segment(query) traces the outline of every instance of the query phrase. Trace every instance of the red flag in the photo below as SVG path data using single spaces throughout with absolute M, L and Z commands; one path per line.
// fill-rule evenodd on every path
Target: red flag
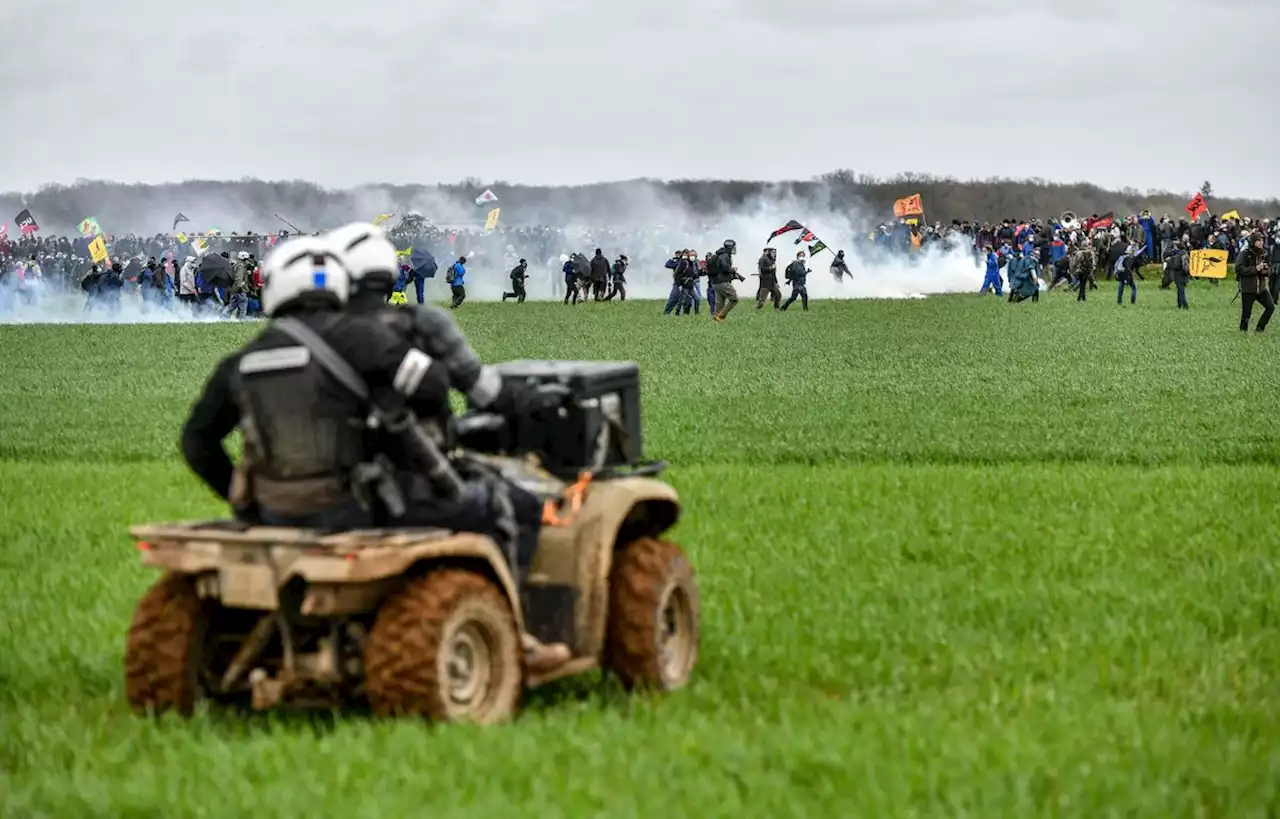
M 796 220 L 793 219 L 788 221 L 785 225 L 772 232 L 766 243 L 767 244 L 775 238 L 788 232 L 799 230 L 805 230 L 804 226 Z
M 1114 222 L 1114 212 L 1109 212 L 1101 216 L 1095 216 L 1090 218 L 1085 221 L 1084 226 L 1085 230 L 1088 231 L 1098 228 L 1110 228 Z
M 1185 209 L 1188 213 L 1192 221 L 1196 220 L 1202 215 L 1208 213 L 1209 210 L 1202 193 L 1197 193 L 1190 202 L 1186 205 Z

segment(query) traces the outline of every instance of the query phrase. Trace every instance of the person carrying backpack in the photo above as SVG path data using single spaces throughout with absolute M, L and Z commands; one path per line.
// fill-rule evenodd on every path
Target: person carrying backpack
M 446 282 L 451 286 L 452 297 L 450 309 L 457 309 L 466 299 L 465 283 L 465 269 L 466 257 L 461 255 L 446 273 Z
M 732 239 L 726 239 L 722 247 L 708 261 L 708 277 L 714 291 L 718 308 L 712 319 L 717 322 L 725 321 L 729 312 L 736 306 L 739 300 L 733 281 L 746 281 L 734 266 L 732 257 L 736 250 L 736 242 Z

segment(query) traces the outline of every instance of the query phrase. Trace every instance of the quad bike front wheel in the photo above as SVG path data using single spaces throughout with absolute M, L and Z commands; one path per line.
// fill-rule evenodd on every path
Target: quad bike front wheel
M 365 652 L 365 687 L 372 711 L 379 716 L 414 715 L 442 721 L 490 724 L 509 719 L 517 710 L 524 687 L 519 636 L 508 600 L 492 582 L 476 573 L 457 569 L 441 569 L 413 580 L 383 603 L 367 640 Z
M 626 545 L 615 558 L 610 577 L 609 610 L 605 646 L 605 665 L 629 689 L 675 690 L 687 684 L 697 660 L 700 637 L 700 603 L 691 565 L 680 547 L 673 543 L 652 538 L 641 538 Z
M 135 711 L 145 713 L 173 711 L 187 717 L 193 712 L 196 702 L 202 698 L 199 669 L 210 618 L 209 611 L 198 596 L 193 576 L 168 573 L 154 584 L 138 602 L 126 641 L 125 658 L 125 686 L 127 699 Z

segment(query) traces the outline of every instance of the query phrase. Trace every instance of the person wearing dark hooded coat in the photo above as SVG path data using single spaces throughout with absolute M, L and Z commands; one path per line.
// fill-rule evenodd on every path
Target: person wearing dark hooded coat
M 1190 280 L 1189 263 L 1189 251 L 1177 240 L 1172 240 L 1166 247 L 1164 258 L 1165 266 L 1165 274 L 1171 283 L 1176 286 L 1177 294 L 1177 309 L 1189 309 L 1186 293 L 1186 287 Z
M 1259 233 L 1250 237 L 1248 245 L 1236 260 L 1235 272 L 1239 285 L 1242 302 L 1242 308 L 1239 331 L 1248 332 L 1252 312 L 1255 303 L 1262 303 L 1264 310 L 1254 330 L 1259 333 L 1264 332 L 1276 308 L 1268 287 L 1269 273 L 1269 266 L 1266 260 L 1263 235 Z
M 593 257 L 590 262 L 590 270 L 589 275 L 593 301 L 603 301 L 610 268 L 608 259 L 603 254 L 601 248 L 597 248 Z
M 759 283 L 756 298 L 756 309 L 761 310 L 767 300 L 772 300 L 772 304 L 775 311 L 780 309 L 781 293 L 777 283 L 776 256 L 776 249 L 771 247 L 764 250 L 758 262 L 758 271 Z
M 851 272 L 848 267 L 845 257 L 845 251 L 839 250 L 836 255 L 835 259 L 830 266 L 830 272 L 837 281 L 842 281 L 845 276 L 851 276 Z

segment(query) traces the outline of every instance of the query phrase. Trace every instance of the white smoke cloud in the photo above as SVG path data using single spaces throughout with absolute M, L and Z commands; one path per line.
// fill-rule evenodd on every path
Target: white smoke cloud
M 753 299 L 757 287 L 756 262 L 771 232 L 792 219 L 800 221 L 830 248 L 809 261 L 808 291 L 812 299 L 895 299 L 954 292 L 977 292 L 983 273 L 960 237 L 955 249 L 947 253 L 937 243 L 920 253 L 887 257 L 871 253 L 868 231 L 883 220 L 855 207 L 815 205 L 832 200 L 825 189 L 802 201 L 776 187 L 739 206 L 711 205 L 710 214 L 696 213 L 668 189 L 641 181 L 619 185 L 617 194 L 604 200 L 598 218 L 583 219 L 573 188 L 553 193 L 536 205 L 503 211 L 503 224 L 560 226 L 563 230 L 547 259 L 537 258 L 533 247 L 522 247 L 519 233 L 504 233 L 495 252 L 481 252 L 468 258 L 467 288 L 469 301 L 497 301 L 509 287 L 509 270 L 521 255 L 530 259 L 529 300 L 562 300 L 565 291 L 560 266 L 562 253 L 580 252 L 590 257 L 598 245 L 611 259 L 624 252 L 633 260 L 627 275 L 628 299 L 666 300 L 671 286 L 671 273 L 663 265 L 671 252 L 688 246 L 701 256 L 731 238 L 739 245 L 735 263 L 747 280 L 737 284 L 740 298 Z M 370 186 L 337 193 L 315 188 L 314 196 L 292 203 L 293 212 L 280 214 L 304 230 L 324 229 L 390 212 L 420 212 L 438 226 L 469 226 L 483 220 L 483 212 L 430 188 L 403 189 Z M 15 297 L 0 300 L 0 323 L 161 323 L 220 320 L 207 313 L 196 315 L 175 300 L 168 308 L 144 304 L 126 287 L 119 312 L 85 311 L 81 295 L 45 291 L 33 300 Z M 196 230 L 218 227 L 226 232 L 254 223 L 262 233 L 285 225 L 260 224 L 263 212 L 276 204 L 257 197 L 280 188 L 264 182 L 262 191 L 225 187 L 182 210 L 193 221 L 178 228 Z M 777 253 L 780 288 L 788 295 L 781 271 L 806 244 L 795 245 L 799 233 L 789 232 L 772 241 Z M 434 247 L 441 270 L 427 285 L 428 298 L 441 301 L 450 295 L 443 278 L 453 248 Z M 176 209 L 166 201 L 129 216 L 168 231 Z M 852 276 L 838 282 L 828 271 L 836 250 L 844 249 Z M 642 247 L 611 241 L 605 227 L 635 243 L 635 230 L 646 230 Z M 106 213 L 99 217 L 108 230 L 113 215 Z

